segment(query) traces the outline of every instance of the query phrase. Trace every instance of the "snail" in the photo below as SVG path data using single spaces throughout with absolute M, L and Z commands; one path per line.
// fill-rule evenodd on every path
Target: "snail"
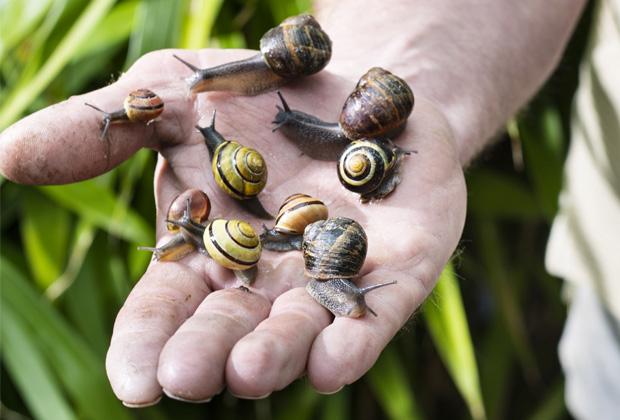
M 382 138 L 357 140 L 352 142 L 345 148 L 338 162 L 338 176 L 342 185 L 349 190 L 360 194 L 360 201 L 366 202 L 372 199 L 380 199 L 391 193 L 400 182 L 399 170 L 400 162 L 404 156 L 416 151 L 406 151 L 395 145 L 390 139 Z
M 195 189 L 188 189 L 176 197 L 172 202 L 169 207 L 166 220 L 171 221 L 181 221 L 188 205 L 191 223 L 201 224 L 206 222 L 210 214 L 211 206 L 208 196 L 202 191 Z M 193 240 L 188 241 L 186 235 L 182 232 L 179 226 L 171 222 L 167 222 L 166 227 L 169 232 L 174 233 L 174 236 L 167 242 L 159 247 L 138 247 L 138 250 L 151 251 L 155 259 L 159 261 L 177 261 L 196 250 L 196 246 Z
M 244 208 L 260 218 L 273 220 L 273 216 L 266 211 L 258 199 L 257 196 L 266 184 L 268 175 L 266 162 L 260 153 L 254 149 L 242 145 L 234 141 L 226 140 L 215 128 L 215 121 L 216 113 L 214 110 L 211 125 L 207 127 L 195 126 L 204 137 L 212 162 L 212 171 L 216 182 L 220 188 L 230 196 L 236 199 Z
M 300 76 L 306 76 L 316 73 L 325 67 L 331 58 L 331 41 L 328 36 L 321 28 L 318 22 L 310 15 L 305 14 L 287 18 L 278 26 L 265 33 L 260 41 L 260 53 L 246 59 L 204 69 L 200 69 L 175 55 L 174 57 L 192 70 L 194 74 L 186 79 L 191 91 L 195 93 L 209 91 L 230 91 L 245 95 L 255 95 L 265 91 L 275 89 L 290 80 Z
M 279 210 L 276 219 L 274 228 L 268 230 L 263 224 L 264 230 L 260 237 L 263 248 L 276 251 L 287 251 L 297 249 L 301 249 L 302 239 L 305 227 L 309 224 L 316 221 L 328 218 L 328 210 L 326 205 L 321 201 L 315 198 L 305 194 L 297 193 L 286 198 Z
M 147 89 L 137 89 L 129 94 L 125 99 L 123 109 L 111 112 L 107 112 L 89 103 L 84 104 L 104 114 L 103 121 L 103 125 L 100 138 L 104 138 L 111 123 L 116 122 L 142 122 L 148 124 L 152 122 L 163 112 L 164 104 L 161 98 L 153 92 Z
M 247 222 L 238 220 L 215 219 L 204 225 L 197 222 L 193 217 L 190 199 L 187 197 L 185 210 L 179 220 L 167 219 L 166 222 L 179 228 L 180 232 L 171 239 L 171 247 L 180 246 L 179 234 L 183 238 L 184 242 L 191 245 L 201 253 L 208 256 L 224 267 L 233 270 L 236 276 L 246 284 L 251 284 L 257 273 L 257 264 L 261 254 L 261 246 L 259 238 L 252 226 Z M 142 248 L 156 252 L 161 248 Z M 166 243 L 163 247 L 169 246 Z
M 305 274 L 311 278 L 306 287 L 307 292 L 319 303 L 336 316 L 359 317 L 368 312 L 377 315 L 365 302 L 365 295 L 369 292 L 378 288 L 397 283 L 394 281 L 361 288 L 355 285 L 352 279 L 358 276 L 364 262 L 367 250 L 367 237 L 361 225 L 352 219 L 340 217 L 315 222 L 307 226 L 304 232 L 302 245 L 305 267 Z
M 329 123 L 303 112 L 290 109 L 282 94 L 278 92 L 283 107 L 277 106 L 278 111 L 273 121 L 275 125 L 273 131 L 279 130 L 290 139 L 306 154 L 314 159 L 325 160 L 336 160 L 344 148 L 353 140 L 364 138 L 385 137 L 393 138 L 403 131 L 414 104 L 414 96 L 412 90 L 404 80 L 388 71 L 378 67 L 374 67 L 361 77 L 354 90 L 345 101 L 337 123 Z

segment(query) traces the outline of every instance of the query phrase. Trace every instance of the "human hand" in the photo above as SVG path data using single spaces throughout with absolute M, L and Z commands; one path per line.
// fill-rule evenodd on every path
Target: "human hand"
M 365 299 L 378 314 L 357 319 L 333 318 L 304 291 L 303 259 L 298 251 L 282 254 L 264 251 L 259 266 L 259 274 L 249 294 L 238 288 L 234 274 L 196 252 L 178 262 L 152 262 L 127 299 L 116 320 L 106 364 L 111 385 L 119 399 L 129 406 L 146 406 L 158 401 L 163 391 L 171 397 L 195 402 L 207 400 L 227 386 L 232 394 L 254 399 L 283 388 L 306 372 L 312 385 L 320 392 L 331 393 L 361 377 L 374 363 L 383 349 L 430 292 L 442 268 L 456 246 L 465 218 L 465 186 L 455 143 L 445 117 L 425 98 L 416 97 L 416 105 L 405 132 L 395 141 L 400 147 L 419 151 L 403 160 L 401 169 L 403 181 L 390 196 L 378 203 L 360 204 L 358 197 L 340 186 L 334 162 L 313 162 L 280 134 L 271 132 L 271 123 L 278 100 L 274 92 L 250 98 L 214 92 L 191 97 L 183 80 L 189 70 L 172 57 L 173 51 L 159 51 L 144 56 L 115 84 L 44 109 L 18 122 L 0 135 L 0 169 L 8 178 L 20 183 L 43 184 L 73 182 L 99 175 L 122 162 L 143 146 L 161 153 L 155 175 L 158 245 L 169 239 L 164 220 L 168 205 L 178 193 L 188 188 L 199 188 L 208 193 L 213 206 L 212 217 L 243 218 L 257 227 L 262 223 L 244 212 L 216 186 L 211 174 L 208 152 L 195 124 L 207 125 L 214 108 L 218 111 L 217 129 L 225 136 L 262 151 L 269 168 L 269 182 L 259 198 L 268 210 L 275 211 L 286 196 L 299 191 L 323 199 L 332 215 L 354 218 L 365 228 L 369 243 L 368 255 L 358 283 L 364 286 L 397 279 L 398 283 L 369 294 Z M 357 80 L 336 76 L 327 70 L 281 89 L 292 108 L 312 112 L 326 120 L 334 120 Z M 141 87 L 153 90 L 163 98 L 166 107 L 160 119 L 151 125 L 129 124 L 111 126 L 105 139 L 100 138 L 101 115 L 82 104 L 88 102 L 108 111 L 120 108 L 127 93 Z M 250 52 L 203 50 L 199 55 L 184 51 L 173 52 L 204 68 L 248 56 Z

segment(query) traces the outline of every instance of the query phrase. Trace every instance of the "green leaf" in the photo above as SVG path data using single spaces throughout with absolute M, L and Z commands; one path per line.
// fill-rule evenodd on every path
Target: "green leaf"
M 73 54 L 72 61 L 78 61 L 86 57 L 100 52 L 128 39 L 133 27 L 134 16 L 139 5 L 139 1 L 126 1 L 117 5 L 102 19 L 89 36 Z
M 524 184 L 509 176 L 490 170 L 475 170 L 468 174 L 467 181 L 469 192 L 469 210 L 476 215 L 481 217 L 519 219 L 524 220 L 537 219 L 542 216 L 541 211 L 534 197 Z
M 351 418 L 349 407 L 350 393 L 350 387 L 346 387 L 332 395 L 326 395 L 321 398 L 322 406 L 322 413 L 321 420 L 338 420 Z
M 22 0 L 10 0 L 6 1 L 0 1 L 0 64 L 9 51 L 21 41 L 34 27 L 42 18 L 51 5 L 51 0 L 26 1 Z
M 23 323 L 13 312 L 9 306 L 3 304 L 0 308 L 2 323 L 0 345 L 3 363 L 6 367 L 12 379 L 18 388 L 28 408 L 36 419 L 47 419 L 68 420 L 77 419 L 63 393 L 50 367 L 44 359 L 44 355 L 38 342 L 36 332 Z
M 442 359 L 461 394 L 467 403 L 471 416 L 475 419 L 486 419 L 480 386 L 479 375 L 474 353 L 474 349 L 458 284 L 451 264 L 448 264 L 444 269 L 434 290 L 432 298 L 428 299 L 422 308 L 429 332 Z
M 278 407 L 278 410 L 274 410 L 274 414 L 273 418 L 276 420 L 285 420 L 292 419 L 301 420 L 312 419 L 316 407 L 320 400 L 320 395 L 305 383 L 306 382 L 298 381 L 287 388 L 287 397 L 284 405 Z
M 416 403 L 413 391 L 407 379 L 406 372 L 402 369 L 402 365 L 393 346 L 388 346 L 383 352 L 373 368 L 368 372 L 367 377 L 377 399 L 391 420 L 413 420 L 422 418 Z
M 185 24 L 185 32 L 183 41 L 181 43 L 181 48 L 194 49 L 199 49 L 207 46 L 215 21 L 224 0 L 199 0 L 197 1 L 191 1 Z
M 136 213 L 115 197 L 111 189 L 102 185 L 95 180 L 89 180 L 83 182 L 58 186 L 39 187 L 39 189 L 62 206 L 77 213 L 88 222 L 114 235 L 137 244 L 148 244 L 152 242 L 154 237 L 153 229 Z
M 103 17 L 114 2 L 114 0 L 93 0 L 87 7 L 38 72 L 34 78 L 25 85 L 21 85 L 18 89 L 12 91 L 0 110 L 0 130 L 14 122 L 60 72 L 64 68 L 80 45 L 88 36 L 92 30 Z
M 0 300 L 2 307 L 8 307 L 25 326 L 35 332 L 37 340 L 49 366 L 53 369 L 61 384 L 76 406 L 81 417 L 95 420 L 124 419 L 130 418 L 120 403 L 112 394 L 104 372 L 104 360 L 96 356 L 74 330 L 62 319 L 60 315 L 49 303 L 38 295 L 20 272 L 19 273 L 3 255 L 0 259 L 0 276 L 3 288 Z
M 68 212 L 63 208 L 56 205 L 44 196 L 34 191 L 29 191 L 24 197 L 22 205 L 21 233 L 28 261 L 36 282 L 42 289 L 46 288 L 59 277 L 65 264 L 70 226 L 70 218 Z
M 160 49 L 176 47 L 180 36 L 181 22 L 186 2 L 179 1 L 159 0 L 150 0 L 141 2 L 136 12 L 133 24 L 133 30 L 129 44 L 129 49 L 125 65 L 127 67 L 134 63 L 139 57 L 148 52 Z

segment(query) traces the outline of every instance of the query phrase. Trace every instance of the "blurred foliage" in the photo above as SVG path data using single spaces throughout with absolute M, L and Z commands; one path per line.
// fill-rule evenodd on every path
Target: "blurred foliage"
M 577 82 L 577 68 L 588 32 L 590 12 L 584 15 L 558 70 L 535 100 L 508 125 L 504 140 L 487 152 L 468 173 L 469 214 L 460 252 L 443 274 L 435 290 L 422 309 L 387 348 L 369 374 L 356 383 L 331 396 L 318 395 L 303 379 L 262 401 L 241 401 L 225 393 L 206 405 L 188 405 L 164 398 L 158 406 L 137 410 L 126 409 L 114 398 L 104 373 L 104 358 L 114 318 L 133 284 L 146 267 L 149 255 L 136 252 L 136 245 L 152 242 L 154 225 L 152 179 L 155 161 L 154 153 L 143 150 L 109 174 L 79 184 L 33 188 L 0 181 L 1 219 L 0 277 L 2 372 L 0 418 L 106 419 L 227 418 L 269 419 L 308 418 L 338 419 L 511 418 L 553 419 L 566 417 L 556 347 L 565 315 L 559 296 L 560 282 L 545 274 L 542 258 L 550 223 L 556 210 L 562 167 L 568 143 L 570 102 Z M 0 0 L 0 130 L 22 116 L 72 95 L 106 85 L 146 51 L 172 47 L 197 48 L 205 47 L 256 48 L 261 34 L 287 16 L 310 9 L 310 0 L 183 1 L 152 0 Z

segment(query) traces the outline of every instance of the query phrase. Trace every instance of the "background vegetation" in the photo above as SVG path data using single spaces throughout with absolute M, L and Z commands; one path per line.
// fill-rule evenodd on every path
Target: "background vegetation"
M 374 368 L 357 383 L 332 396 L 319 396 L 304 379 L 262 401 L 243 401 L 224 393 L 205 406 L 185 404 L 164 398 L 156 407 L 129 410 L 114 398 L 105 375 L 104 360 L 113 320 L 125 297 L 148 263 L 149 254 L 136 252 L 136 245 L 153 243 L 154 207 L 152 187 L 155 154 L 144 150 L 109 174 L 78 184 L 47 187 L 24 187 L 0 179 L 1 219 L 0 275 L 1 279 L 1 418 L 98 419 L 236 418 L 277 419 L 300 418 L 343 419 L 508 418 L 553 419 L 567 417 L 562 396 L 563 384 L 555 350 L 566 312 L 560 298 L 561 282 L 547 275 L 542 264 L 548 228 L 555 212 L 567 142 L 570 104 L 589 23 L 586 13 L 556 74 L 523 114 L 508 124 L 507 135 L 468 172 L 469 214 L 459 253 L 444 272 L 434 294 L 385 351 Z M 24 115 L 73 95 L 107 85 L 146 51 L 163 48 L 241 47 L 256 48 L 261 34 L 287 16 L 310 9 L 310 0 L 237 0 L 233 1 L 103 0 L 0 0 L 0 131 Z

